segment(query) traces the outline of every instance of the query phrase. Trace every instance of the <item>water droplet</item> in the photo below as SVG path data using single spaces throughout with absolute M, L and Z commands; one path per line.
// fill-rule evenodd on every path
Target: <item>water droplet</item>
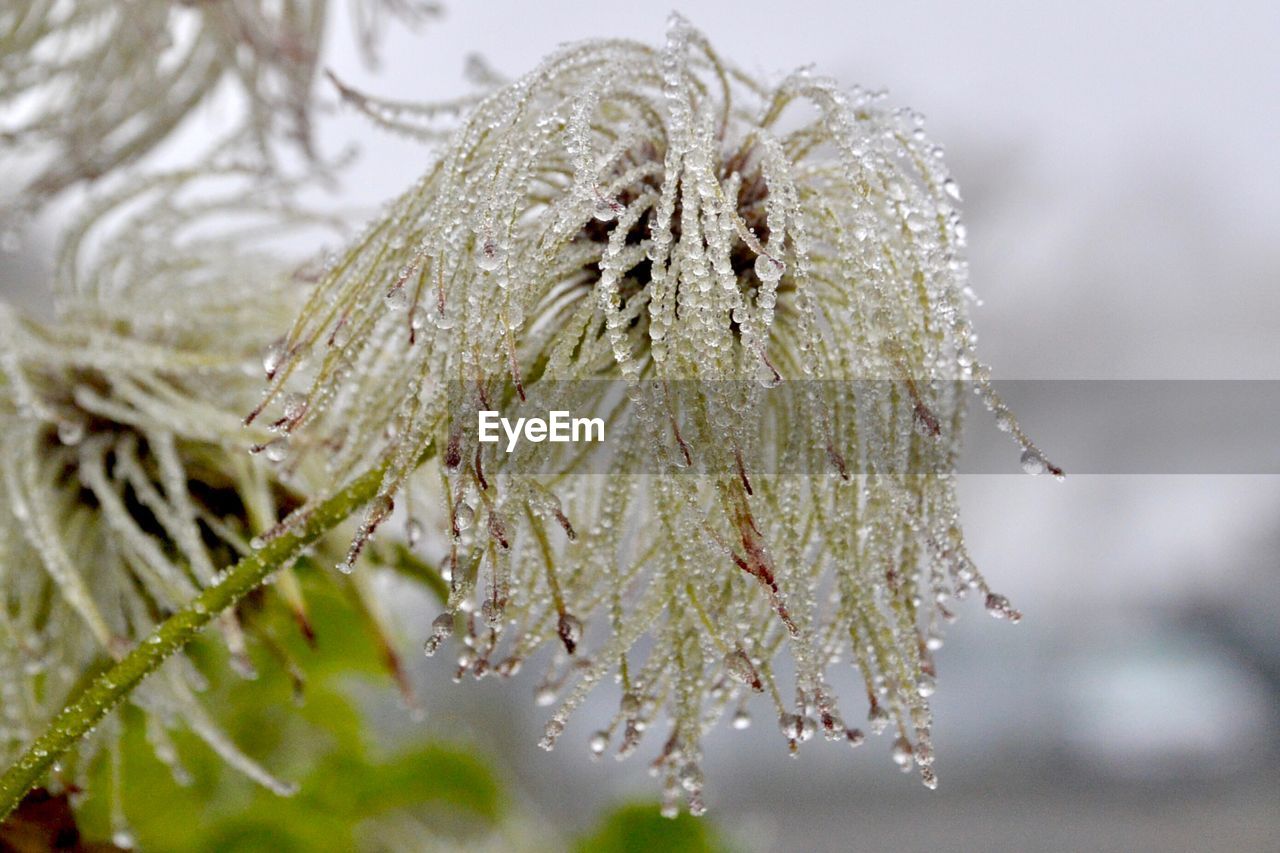
M 423 645 L 424 654 L 428 656 L 434 655 L 441 643 L 453 633 L 454 627 L 454 615 L 450 612 L 445 612 L 438 615 L 431 624 L 431 635 Z
M 731 677 L 744 684 L 751 686 L 753 690 L 759 691 L 763 690 L 763 686 L 755 669 L 747 655 L 739 649 L 733 649 L 724 656 L 723 663 L 726 670 Z
M 846 729 L 845 736 L 847 741 L 851 747 L 855 748 L 861 745 L 865 742 L 865 735 L 860 729 L 854 728 Z
M 264 457 L 275 464 L 284 461 L 288 454 L 289 443 L 287 438 L 281 437 L 268 442 L 262 449 Z
M 921 772 L 921 780 L 923 785 L 930 790 L 935 790 L 938 786 L 938 781 L 935 772 L 929 767 L 924 767 Z
M 474 510 L 469 504 L 464 501 L 460 501 L 455 508 L 455 516 L 456 526 L 459 531 L 468 529 L 474 523 Z
M 1014 624 L 1021 620 L 1021 613 L 1012 607 L 1009 600 L 1006 596 L 995 593 L 989 593 L 985 601 L 985 608 L 992 617 L 998 619 L 1007 619 Z
M 575 616 L 567 612 L 560 615 L 558 627 L 558 633 L 566 649 L 570 654 L 574 653 L 583 636 L 583 623 Z
M 817 721 L 811 717 L 807 716 L 803 716 L 801 720 L 800 741 L 808 741 L 817 732 L 819 727 Z
M 556 718 L 552 718 L 545 726 L 543 738 L 540 740 L 539 745 L 542 749 L 549 751 L 554 748 L 557 739 L 562 733 L 564 729 L 564 723 Z
M 262 359 L 262 365 L 267 378 L 272 378 L 282 363 L 285 353 L 285 343 L 282 338 L 273 343 L 264 351 Z
M 501 624 L 503 617 L 503 607 L 491 598 L 486 597 L 482 604 L 480 613 L 481 618 L 485 625 L 491 628 L 496 628 Z
M 395 311 L 402 311 L 408 308 L 410 300 L 409 294 L 406 288 L 399 284 L 388 291 L 384 297 L 384 301 L 388 308 Z
M 598 757 L 602 755 L 608 746 L 609 736 L 606 731 L 598 731 L 590 736 L 588 743 L 589 749 L 593 757 Z
M 415 331 L 420 331 L 428 325 L 430 316 L 428 312 L 420 306 L 415 306 L 410 313 L 410 326 Z
M 893 744 L 891 753 L 893 762 L 904 771 L 908 771 L 911 767 L 912 763 L 913 749 L 911 744 L 905 736 L 900 736 Z
M 405 535 L 407 547 L 414 548 L 420 542 L 424 533 L 424 528 L 422 523 L 416 518 L 411 518 L 406 522 L 405 529 Z
M 496 270 L 502 264 L 502 255 L 496 244 L 491 239 L 483 243 L 476 255 L 476 263 L 479 269 L 488 272 Z
M 868 726 L 874 734 L 879 734 L 887 728 L 891 720 L 890 716 L 886 710 L 881 706 L 877 704 L 870 709 L 868 716 Z
M 759 384 L 763 387 L 769 389 L 778 387 L 782 383 L 782 378 L 778 371 L 771 365 L 762 359 L 757 370 L 757 376 Z
M 502 677 L 512 677 L 519 673 L 522 667 L 522 659 L 515 657 L 509 657 L 498 664 L 495 668 L 495 672 Z
M 283 404 L 283 415 L 286 421 L 293 422 L 300 420 L 307 411 L 308 403 L 306 395 L 296 392 L 291 392 L 284 397 Z
M 763 282 L 775 282 L 779 280 L 785 271 L 785 264 L 763 253 L 756 256 L 754 264 L 754 270 L 758 278 Z
M 734 729 L 739 730 L 744 730 L 750 727 L 751 723 L 751 717 L 747 710 L 743 709 L 738 709 L 733 716 L 731 724 Z
M 634 718 L 640 713 L 642 705 L 640 698 L 634 693 L 629 692 L 623 695 L 620 704 L 620 710 L 624 717 Z
M 802 727 L 802 723 L 801 718 L 797 715 L 788 713 L 784 713 L 780 715 L 778 722 L 779 728 L 785 737 L 791 740 L 795 740 L 799 737 Z
M 79 418 L 59 421 L 57 428 L 58 439 L 63 445 L 70 446 L 78 445 L 84 438 L 86 431 L 86 424 Z
M 126 829 L 116 829 L 111 836 L 113 846 L 114 845 L 119 848 L 130 850 L 135 847 L 136 841 L 132 833 Z
M 1043 456 L 1035 448 L 1028 448 L 1022 453 L 1020 461 L 1021 467 L 1027 474 L 1035 476 L 1044 473 L 1047 469 L 1047 465 Z
M 704 778 L 701 770 L 696 762 L 689 762 L 682 766 L 679 772 L 678 776 L 681 787 L 687 792 L 694 793 L 702 790 L 704 783 Z
M 920 696 L 926 698 L 932 696 L 936 689 L 936 679 L 927 673 L 922 673 L 917 679 L 917 691 Z
M 948 178 L 943 181 L 942 187 L 947 196 L 956 201 L 961 201 L 961 195 L 958 183 L 954 179 Z
M 616 219 L 619 214 L 623 209 L 622 205 L 615 200 L 602 197 L 598 197 L 595 203 L 594 210 L 594 216 L 597 221 L 606 222 Z

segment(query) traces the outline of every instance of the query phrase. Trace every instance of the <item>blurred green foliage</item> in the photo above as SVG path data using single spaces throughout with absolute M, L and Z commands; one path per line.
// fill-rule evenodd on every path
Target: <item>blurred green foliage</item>
M 666 853 L 725 853 L 728 849 L 717 837 L 712 824 L 704 818 L 695 818 L 684 812 L 673 820 L 661 816 L 658 807 L 652 804 L 638 803 L 620 807 L 605 816 L 595 831 L 579 840 L 575 848 L 578 853 L 652 853 L 657 850 Z
M 123 793 L 125 814 L 139 850 L 175 852 L 280 853 L 387 849 L 378 824 L 415 827 L 413 843 L 429 849 L 473 849 L 500 838 L 497 849 L 572 849 L 603 853 L 642 851 L 717 853 L 725 850 L 707 819 L 661 817 L 655 804 L 628 804 L 607 815 L 596 828 L 576 842 L 555 840 L 555 827 L 522 825 L 515 792 L 507 791 L 479 748 L 427 739 L 394 752 L 378 745 L 353 701 L 352 684 L 365 679 L 392 693 L 397 689 L 386 664 L 383 645 L 343 587 L 347 581 L 303 563 L 298 569 L 315 641 L 309 643 L 294 612 L 277 596 L 257 594 L 240 609 L 259 676 L 249 681 L 229 675 L 226 649 L 213 631 L 189 648 L 189 656 L 212 681 L 202 700 L 233 742 L 278 777 L 299 784 L 297 795 L 280 798 L 244 777 L 191 734 L 178 728 L 170 733 L 191 784 L 179 785 L 148 743 L 140 711 L 125 708 Z M 109 772 L 105 759 L 95 773 L 91 795 L 76 811 L 82 838 L 110 839 Z
M 255 785 L 184 730 L 171 733 L 192 783 L 180 787 L 148 743 L 137 710 L 127 710 L 124 756 L 124 806 L 140 849 L 171 851 L 306 851 L 359 849 L 360 824 L 402 810 L 411 810 L 435 833 L 461 839 L 493 828 L 507 808 L 495 776 L 484 760 L 462 745 L 424 743 L 390 755 L 376 748 L 346 689 L 355 678 L 374 678 L 388 691 L 395 688 L 367 622 L 332 580 L 304 566 L 300 572 L 315 636 L 309 646 L 292 613 L 272 596 L 255 596 L 240 612 L 251 638 L 259 677 L 251 681 L 215 675 L 228 672 L 221 643 L 210 633 L 192 648 L 191 657 L 214 679 L 202 700 L 237 745 L 276 775 L 300 785 L 297 795 L 283 799 Z M 87 837 L 110 837 L 107 796 L 88 798 L 79 816 Z M 108 771 L 103 761 L 94 788 L 104 792 Z M 294 672 L 306 678 L 300 690 Z

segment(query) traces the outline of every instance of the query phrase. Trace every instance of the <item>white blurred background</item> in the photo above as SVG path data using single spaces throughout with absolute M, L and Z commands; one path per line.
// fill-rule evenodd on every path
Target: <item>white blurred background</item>
M 935 709 L 940 790 L 931 792 L 893 771 L 887 739 L 874 739 L 856 752 L 813 741 L 792 761 L 770 720 L 710 737 L 706 763 L 712 817 L 748 850 L 1280 850 L 1276 760 L 1280 755 L 1280 477 L 1079 475 L 1064 482 L 1012 475 L 964 477 L 961 502 L 971 550 L 987 575 L 1027 616 L 1017 627 L 995 622 L 971 603 L 941 651 Z M 1280 50 L 1280 6 L 1263 2 L 880 3 L 808 0 L 777 2 L 687 2 L 682 10 L 729 59 L 766 77 L 809 63 L 849 84 L 889 88 L 892 102 L 922 110 L 964 192 L 982 353 L 1000 378 L 1280 379 Z M 329 35 L 329 67 L 361 89 L 398 98 L 444 99 L 462 91 L 464 58 L 475 51 L 506 75 L 519 74 L 560 43 L 594 35 L 662 39 L 666 6 L 586 0 L 455 2 L 445 17 L 415 34 L 389 26 L 376 72 L 361 67 L 345 18 Z M 434 728 L 473 740 L 503 765 L 548 820 L 583 827 L 604 804 L 657 792 L 642 763 L 592 763 L 585 744 L 591 723 L 573 720 L 555 754 L 536 749 L 545 714 L 530 702 L 531 684 L 450 683 L 445 661 L 421 662 L 416 673 Z M 373 130 L 348 111 L 327 113 L 318 134 L 331 153 L 356 142 L 363 155 L 343 183 L 342 202 L 370 208 L 416 179 L 427 164 L 422 151 Z M 0 258 L 0 295 L 43 311 L 47 242 L 37 237 L 19 255 Z M 201 145 L 234 106 L 213 103 L 155 158 L 174 163 Z M 411 650 L 435 613 L 434 604 L 399 599 Z M 1055 420 L 1051 405 L 1022 413 L 1028 431 L 1053 455 Z M 387 707 L 377 713 L 392 737 L 418 726 Z

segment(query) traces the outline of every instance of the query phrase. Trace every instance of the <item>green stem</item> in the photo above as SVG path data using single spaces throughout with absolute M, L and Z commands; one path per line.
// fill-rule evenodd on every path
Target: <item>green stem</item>
M 15 764 L 0 777 L 0 821 L 7 817 L 54 763 L 167 658 L 185 646 L 208 623 L 296 557 L 307 546 L 342 522 L 376 495 L 385 472 L 380 468 L 365 473 L 319 506 L 293 531 L 283 534 L 229 568 L 219 583 L 206 589 L 162 623 L 112 667 L 98 675 L 73 703 L 62 710 Z

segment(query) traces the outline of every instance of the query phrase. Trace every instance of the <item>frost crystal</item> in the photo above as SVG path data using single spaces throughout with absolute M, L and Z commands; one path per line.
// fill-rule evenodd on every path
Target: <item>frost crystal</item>
M 930 749 L 933 650 L 954 597 L 993 595 L 965 552 L 952 475 L 966 393 L 975 387 L 1026 450 L 1034 449 L 991 390 L 973 351 L 958 190 L 913 111 L 886 107 L 881 97 L 801 70 L 768 87 L 723 61 L 700 33 L 675 16 L 662 49 L 624 40 L 567 46 L 527 75 L 477 101 L 417 184 L 387 208 L 332 266 L 286 340 L 267 405 L 301 372 L 315 376 L 294 444 L 323 450 L 337 481 L 385 465 L 384 499 L 407 487 L 435 493 L 459 648 L 457 676 L 513 673 L 544 647 L 549 661 L 537 693 L 539 705 L 559 701 L 541 743 L 551 749 L 588 693 L 612 678 L 622 685 L 619 710 L 586 738 L 591 753 L 632 754 L 648 731 L 664 728 L 654 770 L 664 779 L 666 810 L 703 811 L 700 737 L 726 713 L 742 728 L 750 721 L 743 702 L 768 703 L 791 751 L 817 734 L 858 745 L 863 732 L 844 728 L 839 704 L 867 696 L 871 731 L 893 730 L 892 758 L 906 770 Z M 555 475 L 541 476 L 468 430 L 477 410 L 529 400 L 546 409 L 607 411 L 624 447 L 608 477 L 576 476 L 571 450 Z M 796 381 L 878 380 L 883 383 L 831 403 L 806 394 L 763 449 L 753 429 L 764 411 L 760 392 Z M 436 110 L 388 104 L 344 88 L 347 98 L 384 123 L 410 131 Z M 816 452 L 823 469 L 801 477 L 762 469 L 759 459 Z M 699 393 L 676 404 L 666 393 L 673 382 L 696 383 Z M 837 691 L 852 675 L 839 661 L 852 662 L 862 687 Z M 942 459 L 923 475 L 903 462 Z M 922 781 L 934 785 L 933 771 L 920 761 Z M 378 525 L 372 512 L 357 542 Z

